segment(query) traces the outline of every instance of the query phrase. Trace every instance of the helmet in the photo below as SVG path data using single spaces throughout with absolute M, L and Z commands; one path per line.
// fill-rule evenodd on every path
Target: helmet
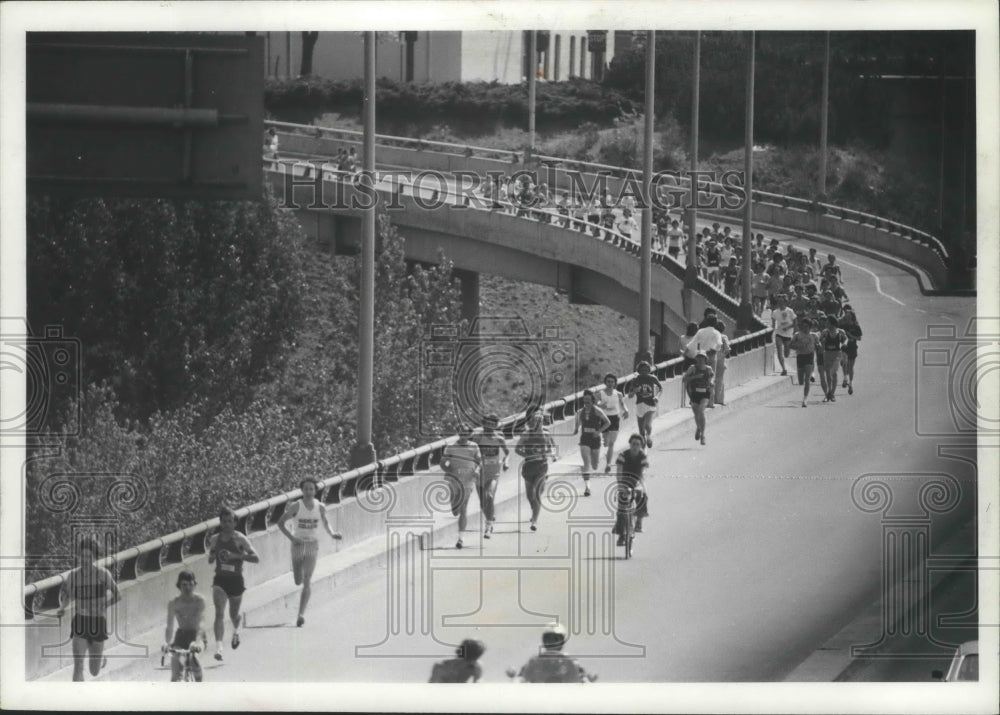
M 545 647 L 559 647 L 565 644 L 568 639 L 568 633 L 565 627 L 558 623 L 553 623 L 546 627 L 542 635 L 542 642 Z
M 483 655 L 486 649 L 483 641 L 471 639 L 464 639 L 456 650 L 458 656 L 467 660 L 476 660 Z

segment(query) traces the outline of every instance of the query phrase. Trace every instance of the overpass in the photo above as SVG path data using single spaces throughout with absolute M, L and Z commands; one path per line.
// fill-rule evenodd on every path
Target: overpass
M 443 523 L 435 499 L 436 467 L 442 448 L 452 440 L 441 440 L 362 468 L 324 478 L 323 500 L 333 508 L 339 529 L 348 536 L 336 557 L 341 571 L 362 570 L 374 560 L 397 559 L 413 552 L 410 537 L 421 534 L 432 539 L 454 525 Z M 204 556 L 206 539 L 218 524 L 212 519 L 126 550 L 104 561 L 118 568 L 125 595 L 114 630 L 121 658 L 139 660 L 143 633 L 162 626 L 160 606 L 180 565 L 195 569 L 201 583 L 209 583 L 209 570 Z M 535 234 L 535 253 L 554 264 L 568 264 L 572 270 L 598 272 L 610 264 L 624 277 L 635 260 L 634 249 L 621 236 L 602 240 L 576 235 L 573 231 L 506 214 L 485 211 L 437 212 L 464 222 L 464 230 L 491 237 L 478 242 L 498 246 L 498 254 L 531 253 L 529 239 L 503 237 L 508 229 Z M 25 629 L 26 674 L 31 679 L 50 674 L 66 664 L 67 620 L 57 621 L 51 615 L 58 587 L 64 576 L 60 575 L 26 587 L 24 595 L 29 628 Z M 286 545 L 274 525 L 289 503 L 302 496 L 295 490 L 240 509 L 238 528 L 251 537 L 262 556 L 262 568 L 252 570 L 247 578 L 251 591 L 265 592 L 287 573 Z M 780 389 L 782 381 L 764 377 L 771 372 L 772 354 L 769 331 L 761 330 L 733 341 L 736 354 L 727 373 L 729 385 L 741 385 L 769 379 L 768 389 Z M 677 378 L 679 359 L 657 364 L 657 374 L 666 381 L 665 405 L 680 405 L 680 392 Z M 580 392 L 546 404 L 557 427 L 576 409 L 580 396 Z M 658 269 L 666 294 L 683 306 L 683 293 L 677 294 L 677 272 L 667 263 Z M 608 300 L 613 291 L 591 277 L 578 283 L 578 291 Z M 456 236 L 431 217 L 425 226 L 414 225 L 405 229 L 408 240 L 412 229 L 425 229 L 429 238 L 417 240 L 430 244 L 433 235 Z M 344 214 L 344 223 L 332 225 L 333 240 L 350 246 L 351 218 Z M 511 437 L 519 424 L 514 415 L 504 420 L 503 428 Z M 539 282 L 559 279 L 561 267 L 549 268 L 549 277 L 538 275 Z M 468 271 L 482 268 L 471 254 L 467 259 Z M 292 186 L 294 200 L 308 187 Z M 318 182 L 338 182 L 336 177 L 318 176 Z M 306 178 L 287 173 L 279 178 L 283 186 L 288 177 Z M 392 522 L 387 515 L 403 515 L 403 521 Z M 634 374 L 621 379 L 620 386 L 625 388 Z M 321 215 L 314 226 L 324 229 Z M 912 244 L 926 247 L 922 242 L 907 238 Z M 659 324 L 670 327 L 666 319 Z

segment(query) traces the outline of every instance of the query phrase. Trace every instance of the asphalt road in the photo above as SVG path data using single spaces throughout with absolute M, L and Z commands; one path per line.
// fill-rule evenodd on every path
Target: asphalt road
M 971 343 L 953 339 L 927 341 L 928 325 L 949 325 L 961 336 L 976 308 L 973 298 L 923 298 L 909 274 L 862 257 L 842 256 L 846 286 L 864 329 L 853 397 L 839 390 L 836 404 L 823 404 L 816 390 L 803 410 L 798 386 L 760 404 L 710 411 L 707 447 L 696 444 L 691 434 L 654 442 L 648 484 L 651 514 L 632 561 L 621 560 L 621 549 L 585 548 L 601 542 L 609 515 L 602 496 L 611 479 L 595 479 L 595 495 L 587 500 L 568 495 L 581 492 L 577 475 L 554 476 L 538 533 L 529 532 L 524 498 L 500 512 L 495 537 L 485 543 L 478 533 L 467 533 L 464 551 L 443 543 L 422 554 L 426 568 L 412 579 L 417 594 L 385 572 L 313 600 L 304 628 L 295 628 L 290 619 L 248 623 L 239 651 L 227 651 L 224 663 L 207 665 L 207 681 L 426 682 L 433 659 L 446 657 L 464 637 L 485 640 L 484 681 L 505 682 L 504 668 L 522 664 L 536 651 L 541 625 L 556 618 L 572 625 L 569 650 L 605 682 L 775 681 L 779 680 L 881 593 L 882 575 L 904 553 L 885 535 L 903 528 L 927 534 L 932 552 L 956 526 L 972 517 L 975 507 L 975 454 L 949 406 L 969 396 L 941 358 L 958 360 Z M 887 511 L 876 510 L 880 486 L 861 491 L 854 483 L 866 474 L 866 482 L 881 482 L 892 502 Z M 416 632 L 388 635 L 390 617 L 406 619 L 412 613 Z M 895 679 L 892 670 L 867 669 L 864 677 Z M 520 481 L 510 474 L 501 480 L 501 491 L 513 492 Z M 926 487 L 935 478 L 944 490 Z

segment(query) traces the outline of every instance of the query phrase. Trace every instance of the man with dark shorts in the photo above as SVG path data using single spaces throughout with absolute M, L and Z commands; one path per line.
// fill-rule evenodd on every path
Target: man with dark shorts
M 201 647 L 195 642 L 200 639 L 204 641 L 203 620 L 206 604 L 205 598 L 195 592 L 196 582 L 194 572 L 185 569 L 178 574 L 176 585 L 181 593 L 167 604 L 167 622 L 165 634 L 165 643 L 176 649 L 190 649 L 192 654 L 189 664 L 196 681 L 202 682 L 202 668 L 195 654 Z M 172 682 L 178 682 L 181 677 L 180 655 L 174 653 L 171 660 Z M 175 619 L 177 623 L 177 630 L 174 634 L 174 623 Z
M 108 639 L 107 609 L 120 600 L 121 595 L 113 576 L 106 568 L 97 566 L 96 562 L 100 555 L 100 547 L 95 538 L 85 537 L 78 543 L 75 556 L 78 567 L 71 572 L 63 582 L 59 592 L 59 606 L 56 616 L 63 617 L 68 600 L 74 601 L 74 614 L 71 625 L 73 664 L 73 681 L 84 681 L 84 658 L 89 653 L 89 669 L 92 676 L 97 677 L 106 661 L 103 655 L 104 643 Z
M 801 407 L 807 407 L 807 399 L 809 394 L 812 375 L 814 369 L 815 355 L 819 346 L 819 339 L 817 334 L 811 332 L 812 321 L 806 317 L 799 321 L 799 331 L 795 334 L 790 342 L 790 348 L 796 352 L 796 361 L 799 384 L 804 386 Z
M 240 646 L 239 628 L 241 621 L 240 607 L 245 586 L 242 570 L 243 562 L 259 563 L 259 556 L 246 536 L 235 531 L 236 518 L 235 511 L 224 506 L 219 512 L 220 528 L 219 532 L 210 538 L 208 548 L 208 562 L 217 566 L 213 583 L 213 600 L 215 608 L 214 633 L 216 644 L 215 659 L 221 661 L 223 657 L 223 642 L 225 631 L 224 615 L 227 603 L 233 628 L 231 646 L 234 650 Z
M 509 451 L 506 441 L 499 430 L 499 415 L 491 414 L 484 418 L 482 432 L 472 437 L 472 441 L 478 445 L 482 461 L 482 467 L 476 487 L 485 523 L 484 530 L 484 538 L 489 539 L 494 531 L 495 515 L 495 495 L 501 470 L 506 471 L 508 467 Z M 502 461 L 499 455 L 503 452 Z
M 653 421 L 656 415 L 659 395 L 662 391 L 662 385 L 652 372 L 652 367 L 649 362 L 643 361 L 638 364 L 637 370 L 639 374 L 632 382 L 629 389 L 629 396 L 634 397 L 636 402 L 635 409 L 639 433 L 644 437 L 647 448 L 652 447 L 651 433 Z
M 609 419 L 610 425 L 602 434 L 606 451 L 606 462 L 605 473 L 610 474 L 615 443 L 620 427 L 620 420 L 628 418 L 629 413 L 624 401 L 624 395 L 616 389 L 617 381 L 617 376 L 612 373 L 607 373 L 603 380 L 605 387 L 597 392 L 597 405 Z
M 548 471 L 548 459 L 557 460 L 555 442 L 544 428 L 544 415 L 538 406 L 533 405 L 526 409 L 526 428 L 515 448 L 515 452 L 522 457 L 521 472 L 531 510 L 530 529 L 536 531 L 543 493 Z

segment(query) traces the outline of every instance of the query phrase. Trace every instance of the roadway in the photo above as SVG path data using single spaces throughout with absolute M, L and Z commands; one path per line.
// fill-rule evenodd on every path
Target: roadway
M 549 570 L 524 568 L 527 557 L 568 554 L 567 515 L 550 502 L 537 533 L 528 532 L 525 500 L 512 500 L 499 513 L 495 538 L 485 542 L 477 533 L 466 534 L 464 551 L 439 542 L 431 553 L 437 571 L 428 583 L 433 638 L 417 636 L 404 647 L 384 646 L 362 657 L 355 648 L 384 641 L 389 598 L 385 571 L 339 589 L 314 595 L 304 628 L 293 627 L 295 598 L 290 598 L 286 615 L 249 621 L 239 651 L 227 651 L 225 662 L 208 664 L 207 681 L 426 682 L 433 657 L 394 657 L 403 652 L 444 658 L 463 637 L 481 638 L 489 648 L 482 660 L 485 681 L 503 682 L 505 667 L 523 664 L 535 651 L 542 622 L 582 617 L 568 595 L 567 580 L 582 573 L 613 573 L 613 599 L 591 598 L 597 613 L 613 604 L 615 636 L 575 634 L 567 650 L 592 655 L 583 662 L 606 682 L 778 681 L 879 596 L 883 564 L 882 513 L 865 513 L 852 500 L 852 483 L 864 474 L 889 475 L 894 510 L 914 512 L 924 473 L 950 474 L 961 487 L 959 502 L 930 521 L 932 550 L 975 511 L 975 487 L 974 451 L 961 447 L 942 457 L 938 448 L 969 440 L 916 435 L 915 413 L 923 432 L 952 433 L 948 383 L 941 369 L 914 366 L 929 324 L 955 324 L 960 335 L 975 310 L 974 298 L 922 297 L 911 275 L 857 255 L 841 255 L 846 286 L 864 329 L 853 397 L 838 389 L 838 402 L 825 405 L 815 389 L 807 409 L 800 408 L 800 388 L 792 386 L 761 402 L 709 412 L 708 446 L 696 445 L 690 432 L 653 444 L 648 482 L 651 514 L 632 561 L 600 557 Z M 608 515 L 601 494 L 611 480 L 600 477 L 593 497 L 576 502 L 572 517 Z M 554 468 L 559 480 L 579 488 L 575 456 L 567 456 Z M 519 481 L 509 474 L 501 480 L 501 494 L 514 494 Z M 161 679 L 156 672 L 134 675 L 135 679 Z

